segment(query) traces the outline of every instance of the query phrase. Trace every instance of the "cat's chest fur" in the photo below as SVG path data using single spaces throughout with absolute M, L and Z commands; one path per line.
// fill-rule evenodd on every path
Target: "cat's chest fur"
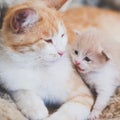
M 63 102 L 65 100 L 69 91 L 66 86 L 70 76 L 70 71 L 72 70 L 69 59 L 65 57 L 65 58 L 63 57 L 62 59 L 53 64 L 53 66 L 39 67 L 39 63 L 37 68 L 27 67 L 19 67 L 13 64 L 14 65 L 3 65 L 4 67 L 4 69 L 1 69 L 0 72 L 1 75 L 0 75 L 3 82 L 4 87 L 11 91 L 22 89 L 25 89 L 30 90 L 35 92 L 39 95 L 44 99 L 48 99 L 46 97 L 50 98 L 59 99 L 59 98 L 62 94 L 63 98 Z M 26 62 L 25 64 L 27 64 Z
M 85 81 L 90 87 L 92 90 L 93 88 L 99 90 L 103 90 L 107 88 L 108 88 L 108 90 L 112 87 L 118 86 L 117 85 L 116 81 L 117 79 L 118 73 L 117 68 L 112 64 L 110 63 L 106 65 L 100 69 L 96 71 L 88 73 L 89 74 L 82 74 L 82 76 Z

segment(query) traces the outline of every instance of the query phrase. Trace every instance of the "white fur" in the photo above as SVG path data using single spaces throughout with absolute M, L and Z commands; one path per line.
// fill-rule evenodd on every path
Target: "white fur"
M 77 70 L 80 74 L 83 79 L 91 89 L 91 90 L 95 90 L 97 94 L 96 100 L 89 118 L 90 120 L 94 120 L 98 119 L 100 115 L 104 109 L 107 105 L 111 97 L 115 91 L 115 90 L 120 83 L 118 85 L 119 70 L 117 69 L 116 62 L 114 65 L 113 61 L 114 62 L 111 55 L 104 53 L 106 54 L 108 59 L 107 58 L 104 62 L 100 61 L 98 62 L 98 58 L 100 60 L 100 58 L 95 57 L 98 55 L 103 55 L 99 53 L 103 53 L 100 51 L 104 51 L 104 50 L 99 44 L 99 46 L 97 45 L 97 41 L 92 41 L 92 39 L 94 40 L 93 33 L 91 38 L 90 34 L 88 37 L 86 33 L 83 37 L 81 34 L 81 39 L 78 38 L 77 41 L 75 41 L 71 48 L 72 49 L 70 54 L 71 54 L 73 64 L 75 64 Z M 96 42 L 96 46 L 95 47 L 97 48 L 98 47 L 98 52 L 96 48 L 92 50 L 92 45 L 94 45 L 95 44 L 91 44 L 91 46 L 88 44 L 95 42 Z M 88 41 L 83 44 L 80 42 L 78 41 L 83 41 L 85 40 L 91 40 L 89 41 Z M 99 41 L 100 41 L 99 37 L 95 39 Z M 96 30 L 92 32 L 96 34 Z M 89 38 L 84 38 L 86 36 Z M 96 50 L 96 55 L 95 53 L 95 49 Z M 87 44 L 90 46 L 88 46 L 85 44 Z M 90 33 L 89 31 L 88 34 Z M 101 36 L 100 37 L 101 39 Z
M 22 90 L 29 91 L 28 93 L 34 92 L 35 96 L 34 94 L 33 98 L 35 99 L 31 99 L 33 97 L 32 96 L 31 94 L 25 95 L 24 96 L 24 92 L 21 92 L 21 94 L 19 93 L 16 97 L 12 92 L 12 96 L 14 96 L 14 99 L 19 108 L 27 117 L 33 120 L 35 119 L 36 120 L 39 118 L 43 118 L 47 116 L 47 112 L 45 109 L 45 105 L 44 107 L 42 102 L 42 104 L 38 103 L 40 102 L 40 99 L 51 102 L 52 103 L 56 103 L 56 102 L 61 104 L 61 103 L 65 102 L 68 96 L 69 90 L 66 86 L 67 81 L 71 79 L 69 77 L 70 70 L 71 72 L 71 67 L 69 59 L 68 59 L 64 57 L 65 58 L 63 58 L 55 63 L 51 64 L 53 66 L 45 67 L 41 67 L 38 63 L 38 67 L 34 68 L 23 67 L 19 67 L 13 64 L 11 65 L 6 66 L 6 68 L 2 71 L 0 75 L 1 75 L 2 82 L 5 88 L 6 88 L 10 91 L 20 91 Z M 26 105 L 31 98 L 30 105 Z M 35 98 L 34 95 L 35 97 L 36 95 L 36 100 Z M 29 110 L 32 109 L 34 110 Z M 34 106 L 33 104 L 34 102 Z
M 27 26 L 27 25 L 35 23 L 38 19 L 38 18 L 36 14 L 30 14 L 26 19 L 24 23 L 23 22 L 22 27 Z M 39 17 L 39 19 L 40 19 L 40 18 Z
M 49 89 L 49 86 L 46 86 L 49 81 L 49 79 L 52 80 L 51 83 L 58 82 L 59 81 L 61 85 L 62 81 L 63 82 L 58 76 L 64 76 L 64 79 L 68 77 L 67 73 L 69 73 L 69 66 L 70 63 L 68 57 L 66 57 L 66 54 L 64 57 L 60 57 L 57 52 L 60 51 L 65 51 L 65 49 L 67 42 L 67 35 L 64 36 L 64 38 L 61 38 L 61 36 L 64 32 L 66 35 L 65 29 L 63 25 L 59 26 L 58 25 L 59 31 L 52 39 L 54 43 L 52 44 L 46 44 L 46 47 L 41 50 L 41 49 L 34 52 L 30 52 L 25 54 L 22 54 L 18 52 L 13 51 L 9 48 L 3 46 L 5 45 L 1 45 L 0 52 L 1 56 L 0 61 L 0 74 L 2 79 L 1 79 L 6 88 L 13 91 L 15 90 L 22 89 L 30 89 L 28 90 L 38 89 L 41 85 L 41 83 L 44 87 L 41 88 L 45 89 Z M 68 69 L 64 70 L 64 68 L 62 71 L 62 66 L 66 66 Z M 57 74 L 56 69 L 61 71 L 60 73 L 58 72 Z M 59 78 L 57 82 L 56 80 L 56 78 Z M 27 84 L 24 84 L 26 80 Z M 44 94 L 45 95 L 44 93 L 40 93 L 40 94 Z M 25 78 L 22 77 L 25 76 Z M 33 85 L 34 83 L 35 85 L 35 86 Z M 57 89 L 60 87 L 56 88 Z M 57 59 L 57 63 L 56 61 Z
M 43 120 L 86 120 L 88 115 L 89 115 L 90 111 L 89 109 L 82 105 L 80 107 L 78 103 L 75 103 L 77 104 L 70 102 L 72 103 L 66 104 L 68 105 L 63 105 L 60 109 L 60 110 L 56 112 L 52 115 L 49 117 Z M 72 116 L 72 114 L 75 114 L 75 116 Z M 67 114 L 68 115 L 65 114 L 66 112 Z
M 62 7 L 61 9 L 60 7 L 60 11 L 62 11 L 62 12 L 67 10 L 69 8 L 70 4 L 72 1 L 73 0 L 68 0 Z
M 45 43 L 45 48 L 41 49 L 37 47 L 35 52 L 27 52 L 24 54 L 20 53 L 16 51 L 16 52 L 9 48 L 5 46 L 2 38 L 1 37 L 0 53 L 1 57 L 0 58 L 0 81 L 7 90 L 11 93 L 13 98 L 21 111 L 29 118 L 33 120 L 35 120 L 43 118 L 47 116 L 48 112 L 45 106 L 41 101 L 45 100 L 46 101 L 62 103 L 67 99 L 69 91 L 66 86 L 67 81 L 71 78 L 69 78 L 69 74 L 72 69 L 70 61 L 67 55 L 65 55 L 61 57 L 58 53 L 60 51 L 64 51 L 65 53 L 65 49 L 67 42 L 67 37 L 66 32 L 64 26 L 60 24 L 61 25 L 58 25 L 59 32 L 52 37 L 54 38 L 50 38 L 53 40 L 53 44 Z M 65 34 L 65 36 L 61 37 L 62 34 Z M 30 103 L 27 102 L 31 99 Z M 34 107 L 33 105 L 34 102 Z M 34 110 L 29 110 L 32 109 Z
M 53 38 L 53 41 L 56 47 L 55 47 L 58 52 L 62 52 L 61 51 L 65 52 L 65 47 L 67 43 L 67 37 L 68 39 L 67 34 L 67 33 L 65 28 L 62 24 L 58 23 L 58 27 L 59 31 Z M 62 38 L 63 33 L 64 35 Z
M 113 94 L 115 90 L 118 85 L 116 82 L 116 80 L 118 76 L 118 71 L 115 66 L 115 65 L 111 63 L 111 61 L 107 63 L 106 64 L 105 66 L 100 69 L 96 71 L 90 72 L 85 74 L 81 74 L 81 75 L 85 81 L 90 87 L 91 89 L 95 89 L 97 93 L 97 97 L 95 103 L 95 104 L 89 118 L 90 120 L 94 120 L 98 118 L 102 111 L 107 105 L 110 99 L 110 98 Z
M 19 53 L 18 51 L 14 51 L 8 47 L 6 45 L 5 47 L 4 39 L 0 39 L 1 44 L 0 45 L 0 79 L 1 77 L 0 82 L 11 94 L 18 107 L 27 118 L 34 120 L 42 119 L 48 116 L 48 111 L 43 101 L 47 101 L 51 103 L 59 103 L 61 104 L 66 102 L 71 95 L 72 97 L 71 88 L 72 87 L 68 87 L 68 83 L 72 80 L 74 80 L 78 82 L 81 81 L 81 77 L 73 77 L 78 75 L 73 71 L 73 69 L 69 58 L 66 52 L 62 57 L 57 53 L 60 51 L 65 51 L 65 49 L 67 42 L 67 37 L 65 29 L 63 25 L 59 24 L 58 23 L 59 33 L 55 34 L 53 38 L 50 38 L 53 40 L 53 44 L 47 43 L 46 44 L 44 40 L 40 40 L 40 42 L 44 42 L 45 46 L 43 49 L 36 46 L 32 46 L 34 47 L 36 51 L 34 51 L 23 53 Z M 76 115 L 77 119 L 80 118 L 81 120 L 85 120 L 83 118 L 88 116 L 90 110 L 91 109 L 86 106 L 80 105 L 77 107 L 78 106 L 73 103 L 69 109 L 69 104 L 65 103 L 65 110 L 70 109 L 71 118 L 72 120 L 76 120 L 73 116 Z M 65 33 L 64 37 L 60 36 Z M 60 112 L 60 114 L 63 109 L 64 112 L 64 109 L 60 108 L 62 109 Z M 83 113 L 84 111 L 84 114 L 80 114 L 78 113 Z M 66 117 L 67 115 L 63 113 Z M 23 48 L 26 49 L 28 48 Z M 75 93 L 78 94 L 80 93 Z M 58 112 L 59 113 L 59 109 Z
M 24 113 L 27 118 L 34 120 L 38 120 L 39 118 L 43 118 L 48 116 L 48 111 L 44 104 L 44 103 L 42 99 L 39 99 L 41 98 L 33 93 L 35 92 L 23 90 L 19 91 L 20 90 L 16 91 L 14 92 L 16 93 L 12 93 L 15 101 L 19 108 L 22 112 L 23 113 Z M 33 102 L 34 104 L 34 105 L 32 104 Z

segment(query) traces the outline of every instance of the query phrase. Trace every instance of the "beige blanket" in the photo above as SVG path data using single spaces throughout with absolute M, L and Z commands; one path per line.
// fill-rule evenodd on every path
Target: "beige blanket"
M 25 115 L 21 115 L 23 114 L 18 110 L 16 106 L 8 94 L 2 90 L 0 90 L 0 120 L 26 120 L 28 119 L 23 116 Z M 108 105 L 104 111 L 103 112 L 102 117 L 101 115 L 101 120 L 120 120 L 120 88 L 118 88 L 118 91 L 117 89 L 116 93 L 111 99 Z

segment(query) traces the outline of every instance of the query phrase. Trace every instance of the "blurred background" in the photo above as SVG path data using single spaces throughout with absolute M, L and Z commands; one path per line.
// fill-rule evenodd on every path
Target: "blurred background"
M 98 7 L 111 9 L 116 10 L 120 10 L 120 0 L 73 0 L 72 4 L 71 2 L 71 7 L 74 7 L 79 5 L 83 5 L 96 6 Z

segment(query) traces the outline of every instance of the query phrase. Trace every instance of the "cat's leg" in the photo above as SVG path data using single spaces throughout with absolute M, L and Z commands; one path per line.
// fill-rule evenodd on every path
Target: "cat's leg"
M 104 87 L 106 88 L 110 88 L 106 90 L 102 90 L 102 89 L 97 91 L 97 97 L 93 108 L 91 114 L 90 112 L 89 120 L 95 120 L 99 118 L 102 112 L 109 102 L 110 98 L 113 94 L 115 90 L 115 88 L 109 87 Z
M 79 96 L 77 97 L 73 99 L 72 99 L 61 106 L 61 107 L 58 111 L 54 113 L 49 117 L 46 119 L 43 120 L 86 120 L 88 118 L 90 111 L 91 106 L 89 104 L 87 100 L 88 99 L 87 96 L 85 101 L 85 96 L 83 101 L 82 102 L 83 97 L 82 99 L 83 96 L 79 97 L 81 96 Z
M 44 104 L 44 103 L 41 98 L 32 92 L 31 91 L 23 90 L 18 90 L 20 91 L 15 91 L 11 93 L 12 97 L 17 105 L 18 107 L 24 115 L 28 118 L 32 120 L 40 120 L 48 116 L 48 111 L 45 105 Z
M 76 96 L 75 96 L 70 99 L 65 103 L 54 113 L 47 118 L 43 119 L 46 120 L 86 120 L 88 117 L 90 113 L 91 108 L 93 104 L 93 96 L 92 98 L 91 94 L 84 92 L 83 94 L 83 91 L 86 89 L 82 89 L 82 92 L 79 93 L 81 94 L 76 94 Z

